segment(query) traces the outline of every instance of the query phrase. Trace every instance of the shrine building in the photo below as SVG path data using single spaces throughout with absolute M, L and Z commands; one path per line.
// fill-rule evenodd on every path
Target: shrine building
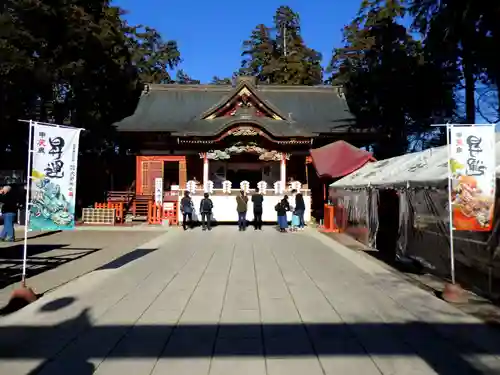
M 144 199 L 154 199 L 156 190 L 161 189 L 164 201 L 179 200 L 184 190 L 190 191 L 196 207 L 204 192 L 210 192 L 214 205 L 214 219 L 220 221 L 235 221 L 236 204 L 234 196 L 242 189 L 251 193 L 257 187 L 265 193 L 264 221 L 274 221 L 276 217 L 274 206 L 292 187 L 302 191 L 307 205 L 306 220 L 310 218 L 311 196 L 318 196 L 317 203 L 322 204 L 321 188 L 313 167 L 308 166 L 310 150 L 338 140 L 345 140 L 354 144 L 364 144 L 370 135 L 354 130 L 355 119 L 349 110 L 341 88 L 329 86 L 312 87 L 308 86 L 256 85 L 253 77 L 239 77 L 235 85 L 196 85 L 156 84 L 146 85 L 133 114 L 115 124 L 117 131 L 135 156 L 135 195 Z M 249 221 L 252 210 L 249 206 Z

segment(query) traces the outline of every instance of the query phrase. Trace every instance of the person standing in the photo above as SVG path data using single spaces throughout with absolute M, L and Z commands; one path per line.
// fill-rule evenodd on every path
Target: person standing
M 213 204 L 212 200 L 209 198 L 209 194 L 208 193 L 204 193 L 204 198 L 201 200 L 200 205 L 200 211 L 202 222 L 202 229 L 203 231 L 208 230 L 206 229 L 211 230 L 211 218 L 212 214 Z
M 192 229 L 193 227 L 193 222 L 192 218 L 193 212 L 193 203 L 188 191 L 184 191 L 184 197 L 181 199 L 180 206 L 183 218 L 182 221 L 182 225 L 184 230 L 187 230 L 188 227 L 187 220 L 189 220 L 189 228 Z
M 275 208 L 277 212 L 278 219 L 278 223 L 280 232 L 286 232 L 288 227 L 287 214 L 288 211 L 290 211 L 290 206 L 288 201 L 288 197 L 286 194 L 283 199 L 277 204 Z
M 290 222 L 290 231 L 293 232 L 297 231 L 298 225 L 299 225 L 299 221 L 298 216 L 295 215 L 295 199 L 297 192 L 296 188 L 291 191 L 292 195 L 289 201 L 289 205 L 291 213 Z
M 305 226 L 304 216 L 305 210 L 305 204 L 303 196 L 300 192 L 299 192 L 295 194 L 295 200 L 294 215 L 298 217 L 299 220 L 298 227 L 299 230 L 303 230 Z
M 4 221 L 2 230 L 0 234 L 0 241 L 15 242 L 15 237 L 14 224 L 17 212 L 18 207 L 17 206 L 18 202 L 13 191 L 11 186 L 4 186 L 0 191 L 0 203 L 3 203 L 1 210 L 3 219 Z
M 253 209 L 254 219 L 254 226 L 255 230 L 262 230 L 262 225 L 263 203 L 263 196 L 261 192 L 256 187 L 255 192 L 252 196 Z
M 243 190 L 241 190 L 239 195 L 236 198 L 237 207 L 238 219 L 238 223 L 239 231 L 245 231 L 246 229 L 246 218 L 247 212 L 248 198 Z

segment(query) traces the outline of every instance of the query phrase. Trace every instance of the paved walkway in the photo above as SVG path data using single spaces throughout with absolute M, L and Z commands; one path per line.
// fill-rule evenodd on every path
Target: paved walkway
M 346 248 L 313 231 L 294 234 L 281 234 L 268 227 L 264 232 L 238 232 L 234 227 L 220 227 L 210 232 L 173 230 L 140 247 L 159 249 L 121 267 L 94 271 L 54 291 L 21 311 L 0 320 L 0 374 L 101 375 L 127 374 L 140 375 L 174 374 L 179 375 L 240 375 L 399 374 L 403 375 L 424 374 L 500 374 L 500 339 L 497 331 L 410 284 L 373 260 Z
M 97 230 L 92 228 L 86 231 L 38 232 L 30 233 L 28 244 L 28 254 L 27 273 L 29 285 L 38 293 L 45 293 L 110 262 L 130 256 L 136 247 L 160 235 L 161 233 L 141 228 L 135 229 L 130 228 L 126 232 L 111 226 L 108 231 Z M 12 243 L 0 243 L 0 307 L 5 305 L 9 300 L 12 290 L 18 287 L 21 279 L 22 269 L 23 240 Z

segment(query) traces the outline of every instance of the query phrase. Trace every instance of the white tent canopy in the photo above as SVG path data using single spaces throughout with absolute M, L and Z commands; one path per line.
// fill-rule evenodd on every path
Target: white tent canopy
M 436 186 L 447 183 L 448 175 L 448 153 L 447 146 L 442 146 L 421 151 L 367 164 L 358 170 L 342 178 L 330 185 L 332 188 L 361 188 L 370 186 L 375 187 L 401 187 L 405 186 L 416 187 Z M 496 134 L 496 172 L 498 178 L 500 175 L 500 134 Z

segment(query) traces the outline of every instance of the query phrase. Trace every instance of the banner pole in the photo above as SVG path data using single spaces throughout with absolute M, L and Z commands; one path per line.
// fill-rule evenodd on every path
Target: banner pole
M 28 158 L 26 172 L 27 177 L 26 179 L 27 181 L 25 201 L 25 219 L 24 234 L 23 253 L 22 276 L 22 286 L 25 287 L 26 285 L 27 257 L 28 255 L 27 251 L 28 245 L 28 236 L 29 216 L 30 210 L 29 206 L 30 202 L 31 176 L 31 167 L 33 148 L 33 131 L 34 123 L 30 119 L 29 125 L 28 148 Z
M 449 224 L 450 246 L 450 260 L 451 278 L 452 284 L 455 284 L 455 268 L 454 245 L 454 234 L 453 221 L 452 198 L 452 177 L 451 154 L 451 137 L 450 133 L 453 125 L 447 124 L 446 128 L 447 136 L 448 162 L 448 196 L 449 218 Z

